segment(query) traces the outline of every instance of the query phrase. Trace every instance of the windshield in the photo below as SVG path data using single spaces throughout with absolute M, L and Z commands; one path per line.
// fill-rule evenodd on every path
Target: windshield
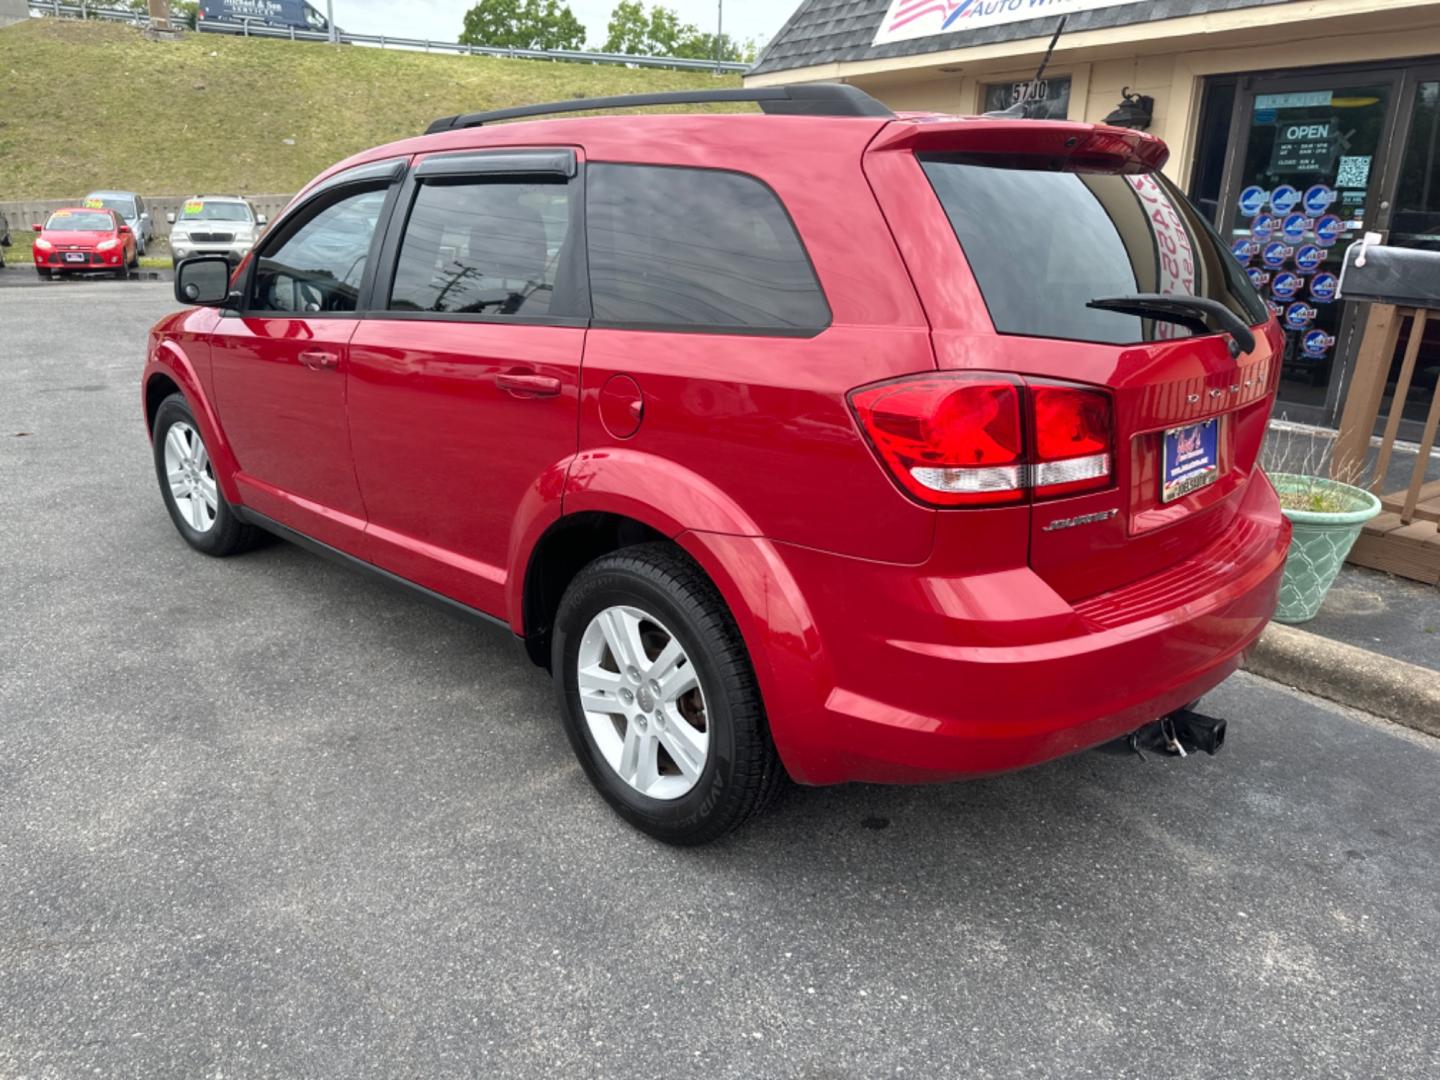
M 71 231 L 114 231 L 115 227 L 114 217 L 104 211 L 60 210 L 51 215 L 44 227 L 48 230 Z
M 84 201 L 85 207 L 91 209 L 106 209 L 115 211 L 123 218 L 132 219 L 136 217 L 136 210 L 133 198 L 129 196 L 107 195 L 90 195 Z
M 1176 323 L 1086 307 L 1089 300 L 1141 293 L 1197 296 L 1222 303 L 1250 326 L 1265 322 L 1269 313 L 1236 259 L 1190 202 L 1163 175 L 1049 171 L 1036 168 L 1001 166 L 971 156 L 920 155 L 921 164 L 945 211 L 979 285 L 994 326 L 999 333 L 1120 344 L 1190 336 L 1191 331 Z
M 226 202 L 199 200 L 190 200 L 185 203 L 182 209 L 182 222 L 206 221 L 248 222 L 253 219 L 247 204 L 240 202 Z

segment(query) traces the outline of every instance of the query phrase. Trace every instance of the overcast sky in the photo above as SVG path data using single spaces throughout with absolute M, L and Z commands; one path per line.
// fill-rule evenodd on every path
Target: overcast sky
M 333 0 L 335 22 L 346 31 L 451 41 L 458 39 L 464 15 L 474 0 Z M 761 45 L 775 34 L 799 1 L 795 0 L 724 0 L 724 31 L 740 41 L 752 37 Z M 604 42 L 608 20 L 616 0 L 568 0 L 570 8 L 588 30 L 587 44 L 598 47 Z M 707 31 L 714 31 L 717 10 L 715 0 L 668 0 L 664 5 L 677 10 L 682 22 L 692 23 Z M 310 0 L 320 11 L 325 11 L 325 0 Z

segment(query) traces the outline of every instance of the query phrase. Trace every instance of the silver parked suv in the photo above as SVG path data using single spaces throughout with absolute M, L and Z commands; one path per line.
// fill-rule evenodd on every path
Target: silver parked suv
M 266 216 L 257 214 L 248 201 L 237 196 L 197 196 L 185 201 L 178 217 L 173 213 L 167 214 L 167 220 L 172 226 L 170 237 L 173 263 L 197 255 L 225 255 L 234 266 L 247 254 L 258 238 L 261 229 L 266 223 Z
M 82 203 L 85 208 L 111 210 L 119 215 L 135 236 L 137 257 L 146 254 L 148 244 L 154 236 L 154 226 L 151 215 L 143 197 L 133 191 L 94 191 L 86 196 Z

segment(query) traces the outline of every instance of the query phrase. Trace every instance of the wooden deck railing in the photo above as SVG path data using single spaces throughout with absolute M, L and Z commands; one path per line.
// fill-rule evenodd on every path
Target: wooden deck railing
M 1434 390 L 1408 485 L 1402 490 L 1385 493 L 1386 479 L 1427 322 L 1440 317 L 1440 311 L 1378 303 L 1372 305 L 1362 339 L 1331 462 L 1331 477 L 1349 482 L 1363 475 L 1373 433 L 1377 424 L 1401 328 L 1409 319 L 1409 333 L 1381 439 L 1370 488 L 1381 497 L 1383 512 L 1369 523 L 1350 556 L 1350 561 L 1432 584 L 1440 582 L 1440 481 L 1426 482 L 1425 476 L 1440 425 L 1440 380 Z

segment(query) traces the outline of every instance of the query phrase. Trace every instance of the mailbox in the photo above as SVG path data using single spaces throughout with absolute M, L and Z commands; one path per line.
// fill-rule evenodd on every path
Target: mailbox
M 1440 308 L 1440 252 L 1406 247 L 1396 247 L 1370 242 L 1366 239 L 1352 245 L 1346 250 L 1337 296 L 1348 301 L 1383 303 L 1408 308 Z

